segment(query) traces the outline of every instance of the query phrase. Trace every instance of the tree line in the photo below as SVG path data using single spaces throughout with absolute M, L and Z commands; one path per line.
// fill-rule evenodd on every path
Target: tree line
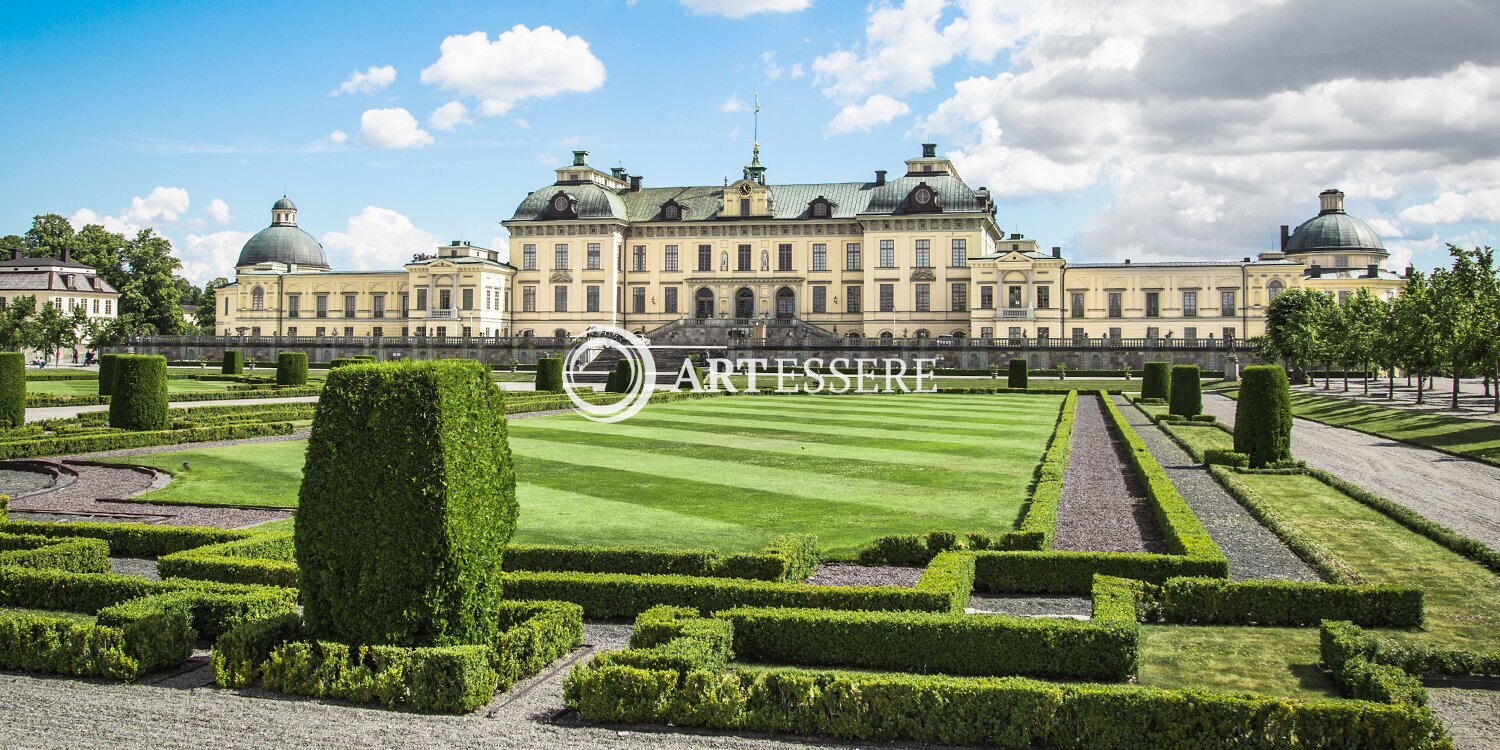
M 1485 377 L 1487 392 L 1493 395 L 1496 411 L 1500 413 L 1500 269 L 1496 268 L 1494 252 L 1489 246 L 1470 250 L 1449 244 L 1451 267 L 1434 269 L 1429 275 L 1413 270 L 1402 293 L 1391 298 L 1382 298 L 1362 289 L 1339 302 L 1330 294 L 1300 287 L 1280 294 L 1268 306 L 1266 335 L 1256 342 L 1258 352 L 1268 359 L 1284 361 L 1293 372 L 1305 378 L 1314 364 L 1323 366 L 1326 389 L 1332 368 L 1343 368 L 1347 391 L 1349 369 L 1364 371 L 1364 392 L 1369 395 L 1369 372 L 1379 369 L 1387 371 L 1388 397 L 1393 397 L 1395 369 L 1417 377 L 1417 404 L 1425 403 L 1427 380 L 1438 375 L 1452 378 L 1451 407 L 1458 409 L 1460 377 Z

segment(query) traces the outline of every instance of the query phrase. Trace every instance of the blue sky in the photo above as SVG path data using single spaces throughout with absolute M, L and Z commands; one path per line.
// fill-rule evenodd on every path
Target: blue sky
M 1262 38 L 1287 39 L 1314 14 L 1338 12 L 1340 2 L 1185 3 L 1167 10 L 1149 0 L 1078 0 L 1072 12 L 1045 1 L 913 0 L 869 5 L 822 0 L 576 0 L 565 3 L 10 2 L 0 12 L 0 93 L 7 105 L 0 131 L 8 177 L 0 186 L 2 232 L 23 232 L 34 213 L 53 212 L 126 230 L 150 224 L 171 238 L 195 281 L 228 273 L 242 239 L 268 223 L 270 204 L 284 191 L 299 204 L 302 225 L 327 245 L 336 268 L 389 267 L 433 241 L 461 238 L 493 246 L 514 206 L 580 147 L 597 167 L 624 166 L 653 185 L 714 183 L 736 175 L 750 154 L 752 97 L 761 96 L 761 149 L 773 182 L 864 180 L 876 169 L 895 170 L 928 139 L 955 157 L 968 181 L 998 190 L 1001 226 L 1061 247 L 1073 260 L 1232 258 L 1271 248 L 1278 226 L 1315 214 L 1317 190 L 1335 185 L 1348 191 L 1350 212 L 1375 222 L 1400 262 L 1439 263 L 1441 241 L 1492 242 L 1500 219 L 1499 100 L 1493 44 L 1464 45 L 1463 35 L 1495 29 L 1493 12 L 1438 0 L 1410 19 L 1398 2 L 1366 2 L 1346 30 L 1384 53 L 1373 58 L 1358 45 L 1266 58 Z M 1378 35 L 1393 24 L 1404 33 L 1402 46 L 1381 47 Z M 446 123 L 431 119 L 444 104 L 465 114 Z

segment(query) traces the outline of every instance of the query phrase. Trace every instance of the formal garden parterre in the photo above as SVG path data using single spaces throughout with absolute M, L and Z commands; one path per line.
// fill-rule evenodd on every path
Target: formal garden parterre
M 564 413 L 506 423 L 503 415 L 564 409 L 566 396 L 547 392 L 503 397 L 484 368 L 457 363 L 348 364 L 329 373 L 311 418 L 307 463 L 295 483 L 296 523 L 236 530 L 101 523 L 10 522 L 0 527 L 0 618 L 5 669 L 130 679 L 183 662 L 195 643 L 211 643 L 213 678 L 226 689 L 247 687 L 417 711 L 466 713 L 577 648 L 584 619 L 632 620 L 631 648 L 583 659 L 566 671 L 566 703 L 588 722 L 659 724 L 826 737 L 1019 747 L 1446 747 L 1420 678 L 1498 676 L 1495 552 L 1298 463 L 1280 447 L 1283 376 L 1247 372 L 1247 408 L 1267 411 L 1232 434 L 1195 413 L 1196 373 L 1152 375 L 1161 393 L 1135 399 L 1029 383 L 930 396 L 661 397 L 637 418 L 605 429 Z M 1080 402 L 1097 411 L 1148 509 L 1159 553 L 1054 548 L 1071 453 Z M 1324 580 L 1232 580 L 1224 548 L 1193 512 L 1124 411 L 1148 413 Z M 1085 596 L 1093 613 L 1085 620 L 974 613 L 971 595 Z M 805 581 L 826 560 L 921 567 L 916 585 L 814 585 Z M 156 557 L 161 582 L 108 573 L 109 557 Z M 178 479 L 236 505 L 234 471 L 207 478 L 186 470 Z M 1236 643 L 1276 644 L 1257 657 L 1238 657 Z M 156 416 L 170 428 L 181 418 L 162 401 Z M 204 410 L 198 425 L 239 417 Z M 56 441 L 54 426 L 30 437 Z

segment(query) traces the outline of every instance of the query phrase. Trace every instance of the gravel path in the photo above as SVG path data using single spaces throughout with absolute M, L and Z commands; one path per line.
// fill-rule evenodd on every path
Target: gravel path
M 104 500 L 123 498 L 151 487 L 154 479 L 152 475 L 127 468 L 64 464 L 78 473 L 76 481 L 51 491 L 14 499 L 11 506 L 14 511 L 65 514 L 72 516 L 104 516 L 171 525 L 196 525 L 235 528 L 291 517 L 291 510 L 267 510 L 226 507 L 204 507 L 170 504 L 110 502 Z
M 39 491 L 52 486 L 54 479 L 50 476 L 40 472 L 5 469 L 0 469 L 0 492 L 13 497 L 23 494 Z
M 1429 688 L 1429 706 L 1442 721 L 1453 737 L 1455 750 L 1492 750 L 1500 745 L 1500 691 L 1446 688 Z
M 121 575 L 137 576 L 151 580 L 160 580 L 160 575 L 157 568 L 157 561 L 153 559 L 118 557 L 111 557 L 109 561 L 110 565 L 110 572 Z
M 1456 456 L 1343 428 L 1296 418 L 1293 429 L 1293 456 L 1311 466 L 1329 471 L 1376 494 L 1402 504 L 1436 522 L 1481 541 L 1492 548 L 1500 548 L 1500 468 Z M 1232 427 L 1236 402 L 1224 396 L 1205 393 L 1204 410 Z
M 1130 464 L 1123 443 L 1108 424 L 1098 397 L 1085 395 L 1078 400 L 1067 465 L 1065 471 L 1053 548 L 1063 550 L 1133 552 L 1160 552 L 1165 550 L 1147 496 Z
M 59 460 L 116 458 L 212 448 L 307 439 L 310 434 L 310 428 L 303 428 L 286 435 L 276 435 L 230 440 L 213 441 L 122 449 L 105 451 L 61 457 Z
M 819 565 L 811 577 L 804 582 L 815 585 L 844 586 L 891 586 L 914 587 L 923 572 L 921 568 L 889 566 L 867 566 L 851 564 L 825 563 Z
M 976 594 L 970 598 L 966 611 L 971 614 L 1002 614 L 1026 617 L 1053 617 L 1090 618 L 1092 609 L 1091 601 L 1088 597 L 1078 596 L 1046 596 Z
M 1229 560 L 1231 578 L 1236 580 L 1279 579 L 1316 581 L 1320 578 L 1277 537 L 1257 521 L 1215 481 L 1205 468 L 1195 464 L 1187 454 L 1137 408 L 1120 397 L 1115 397 L 1122 414 L 1141 436 L 1189 506 L 1203 523 L 1216 543 L 1222 548 Z

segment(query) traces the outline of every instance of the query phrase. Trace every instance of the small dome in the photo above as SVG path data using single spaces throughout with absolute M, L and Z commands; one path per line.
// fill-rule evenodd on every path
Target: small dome
M 1320 214 L 1298 226 L 1289 239 L 1284 249 L 1287 254 L 1307 253 L 1325 251 L 1365 251 L 1383 254 L 1387 252 L 1380 237 L 1367 223 L 1344 212 L 1343 205 L 1344 194 L 1336 190 L 1328 190 L 1320 195 L 1322 209 Z
M 286 225 L 274 225 L 262 230 L 245 243 L 236 265 L 247 266 L 267 262 L 272 262 L 325 269 L 329 267 L 323 248 L 311 235 L 296 226 Z
M 273 206 L 272 210 L 290 210 L 294 211 L 297 210 L 295 205 L 287 196 L 282 196 Z

